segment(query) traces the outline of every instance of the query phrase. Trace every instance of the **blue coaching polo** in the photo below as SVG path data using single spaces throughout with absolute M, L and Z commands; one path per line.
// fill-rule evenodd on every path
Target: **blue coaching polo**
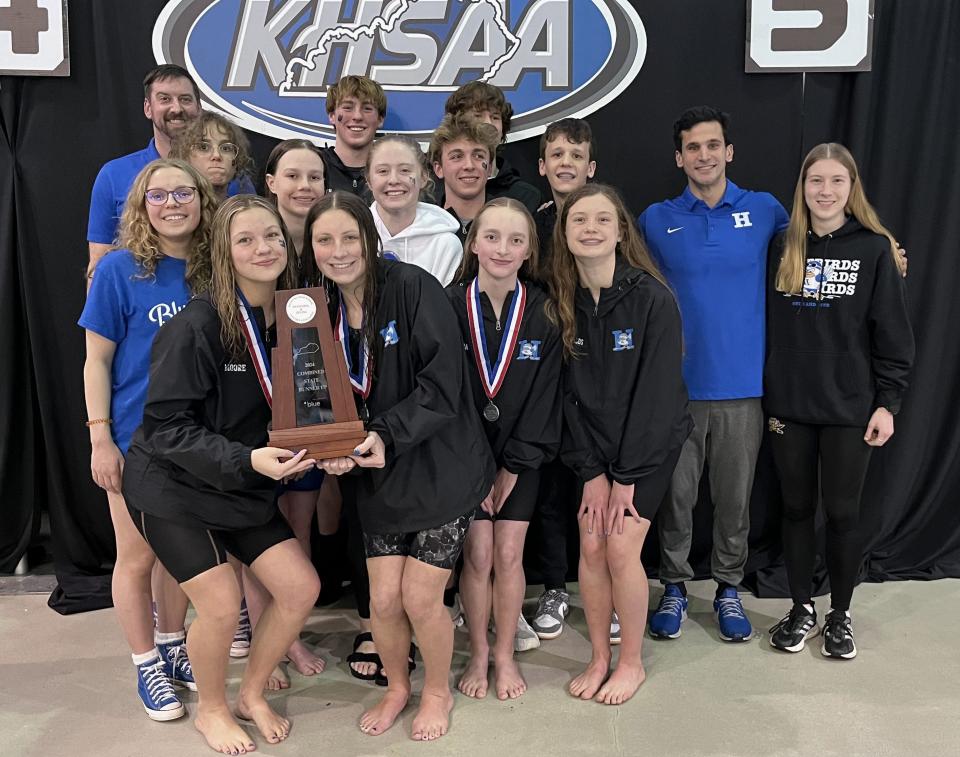
M 722 200 L 711 209 L 687 188 L 679 197 L 649 206 L 637 220 L 650 250 L 677 296 L 682 317 L 685 346 L 683 373 L 691 400 L 717 400 L 761 397 L 765 341 L 765 283 L 767 252 L 770 240 L 788 224 L 788 215 L 780 203 L 769 193 L 742 190 L 728 179 Z
M 135 178 L 142 168 L 152 161 L 160 158 L 153 138 L 145 149 L 111 160 L 104 164 L 98 174 L 93 187 L 89 212 L 87 242 L 110 244 L 114 243 L 126 198 Z M 233 180 L 228 187 L 228 195 L 243 193 L 256 193 L 250 178 L 244 177 L 239 181 Z

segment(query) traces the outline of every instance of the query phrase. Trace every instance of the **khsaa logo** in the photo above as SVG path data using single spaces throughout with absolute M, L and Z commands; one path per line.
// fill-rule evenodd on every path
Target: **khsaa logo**
M 621 94 L 637 75 L 645 59 L 647 43 L 642 21 L 626 0 L 404 0 L 171 0 L 163 9 L 154 27 L 153 46 L 157 62 L 182 64 L 195 77 L 205 101 L 249 129 L 281 138 L 300 137 L 331 141 L 334 135 L 325 110 L 326 88 L 348 73 L 370 76 L 384 87 L 389 101 L 383 131 L 405 133 L 427 142 L 442 117 L 444 101 L 460 85 L 479 78 L 503 89 L 514 109 L 510 141 L 538 135 L 547 124 L 564 117 L 582 117 L 599 109 Z

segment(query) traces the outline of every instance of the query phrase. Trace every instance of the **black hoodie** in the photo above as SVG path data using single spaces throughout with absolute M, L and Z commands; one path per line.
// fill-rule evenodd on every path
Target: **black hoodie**
M 344 164 L 333 146 L 322 149 L 325 168 L 325 186 L 327 191 L 344 191 L 349 192 L 370 203 L 371 199 L 365 176 L 365 167 L 349 167 Z
M 821 237 L 809 232 L 806 251 L 806 273 L 802 295 L 785 294 L 775 290 L 775 278 L 783 250 L 783 233 L 774 239 L 770 249 L 767 306 L 767 355 L 764 373 L 764 407 L 769 416 L 814 424 L 865 426 L 875 409 L 882 406 L 894 413 L 898 412 L 914 356 L 914 341 L 906 306 L 905 284 L 891 253 L 888 238 L 868 230 L 852 217 L 837 232 Z
M 680 447 L 694 426 L 688 411 L 687 393 L 682 376 L 682 335 L 680 314 L 672 292 L 657 280 L 618 257 L 612 287 L 602 290 L 596 305 L 589 290 L 579 286 L 576 293 L 576 355 L 569 360 L 564 378 L 564 434 L 561 451 L 562 460 L 585 482 L 604 472 L 617 483 L 628 485 L 656 472 L 671 452 Z
M 532 216 L 542 203 L 541 193 L 537 188 L 521 179 L 519 173 L 502 155 L 496 159 L 498 171 L 496 176 L 488 180 L 486 187 L 486 195 L 488 200 L 500 197 L 508 197 L 518 200 L 527 207 Z
M 547 295 L 535 284 L 525 282 L 526 292 L 525 312 L 520 325 L 517 344 L 501 388 L 494 401 L 501 414 L 495 422 L 482 421 L 496 464 L 513 473 L 538 468 L 555 457 L 560 444 L 561 420 L 559 390 L 562 359 L 562 345 L 558 328 L 549 321 L 544 311 Z M 459 283 L 447 287 L 447 293 L 457 315 L 470 375 L 474 404 L 479 418 L 488 402 L 474 354 L 466 303 L 467 284 Z M 480 298 L 488 354 L 497 355 L 505 332 L 497 328 L 499 321 L 486 294 L 481 292 Z M 513 298 L 511 293 L 503 303 L 503 313 L 508 312 Z
M 441 285 L 429 273 L 414 265 L 385 260 L 378 265 L 378 292 L 373 325 L 378 338 L 374 346 L 372 387 L 366 403 L 371 419 L 366 427 L 380 434 L 386 446 L 386 466 L 381 469 L 361 469 L 356 481 L 356 499 L 364 533 L 409 533 L 443 525 L 476 508 L 489 493 L 495 474 L 494 463 L 473 402 L 458 323 Z
M 267 444 L 271 413 L 247 350 L 237 359 L 226 354 L 220 337 L 221 320 L 207 293 L 190 301 L 158 334 L 152 345 L 149 383 L 142 425 L 135 433 L 125 461 L 122 490 L 131 506 L 154 516 L 214 529 L 237 529 L 263 525 L 275 514 L 276 482 L 253 470 L 250 452 Z M 263 312 L 259 307 L 251 309 L 259 330 L 264 335 Z M 274 344 L 274 329 L 264 334 L 267 350 Z

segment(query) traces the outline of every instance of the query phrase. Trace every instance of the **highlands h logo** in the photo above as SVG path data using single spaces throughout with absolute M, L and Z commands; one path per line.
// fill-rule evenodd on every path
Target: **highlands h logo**
M 639 72 L 646 54 L 646 30 L 629 0 L 333 0 L 170 0 L 155 23 L 153 43 L 156 60 L 183 65 L 193 74 L 208 105 L 231 116 L 246 128 L 277 137 L 304 137 L 328 141 L 334 135 L 325 113 L 326 88 L 346 74 L 367 75 L 379 82 L 388 95 L 388 110 L 383 129 L 428 141 L 441 118 L 446 97 L 459 86 L 477 78 L 503 88 L 515 110 L 509 140 L 538 135 L 548 123 L 567 116 L 584 116 L 606 105 L 624 91 Z
M 753 225 L 750 219 L 750 214 L 748 210 L 743 212 L 735 212 L 730 214 L 734 220 L 734 228 L 737 229 L 746 227 L 750 227 Z

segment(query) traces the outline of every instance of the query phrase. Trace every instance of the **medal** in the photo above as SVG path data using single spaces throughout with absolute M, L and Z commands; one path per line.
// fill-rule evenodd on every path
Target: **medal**
M 368 423 L 370 419 L 370 414 L 365 400 L 360 409 L 359 415 L 364 424 Z
M 268 404 L 272 409 L 272 392 L 271 369 L 267 350 L 257 324 L 252 314 L 251 307 L 238 287 L 237 292 L 240 318 L 242 329 L 250 356 L 262 390 Z
M 479 283 L 476 277 L 467 288 L 466 296 L 467 312 L 475 360 L 488 401 L 482 412 L 484 418 L 491 423 L 499 419 L 500 411 L 493 401 L 501 388 L 514 354 L 525 307 L 526 292 L 524 286 L 518 281 L 503 327 L 503 334 L 496 360 L 492 361 L 488 355 L 481 306 Z
M 370 393 L 372 381 L 372 373 L 370 369 L 370 356 L 368 347 L 365 340 L 361 340 L 359 348 L 357 372 L 352 365 L 349 344 L 349 330 L 345 304 L 341 296 L 335 332 L 336 339 L 340 342 L 348 372 L 349 379 L 354 391 L 366 400 Z

